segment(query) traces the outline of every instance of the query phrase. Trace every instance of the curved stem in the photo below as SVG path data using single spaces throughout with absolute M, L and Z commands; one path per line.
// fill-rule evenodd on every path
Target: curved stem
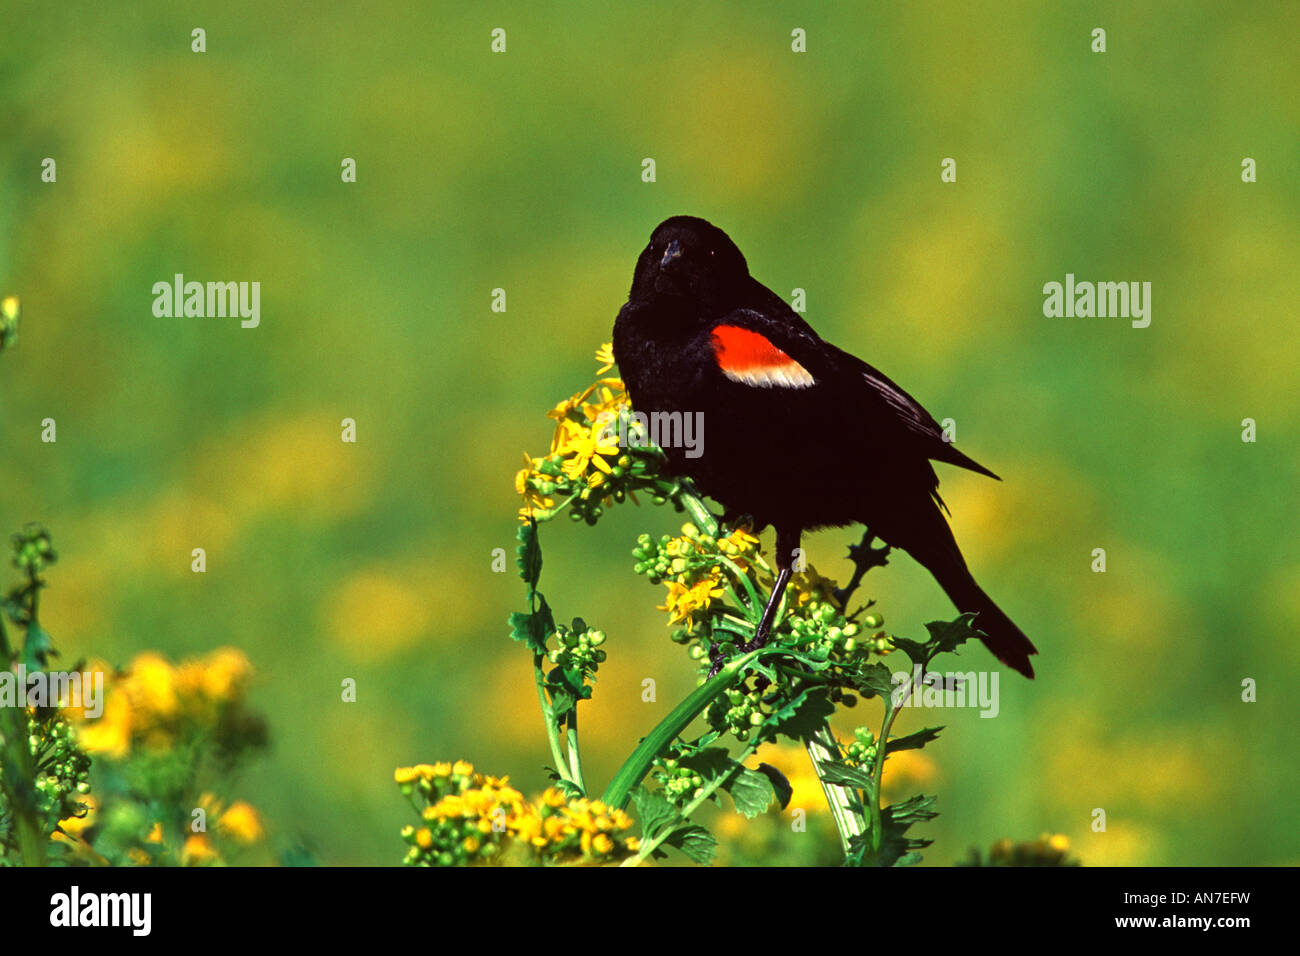
M 741 677 L 746 667 L 769 649 L 759 649 L 734 659 L 723 667 L 718 674 L 701 685 L 673 709 L 643 740 L 614 775 L 601 798 L 609 806 L 620 809 L 624 808 L 633 790 L 648 772 L 658 754 L 688 726 L 708 705 Z
M 665 828 L 653 838 L 642 841 L 636 854 L 620 863 L 621 867 L 637 866 L 653 853 L 660 845 L 681 828 L 679 825 Z M 727 778 L 727 774 L 718 774 L 681 809 L 681 819 L 685 820 L 720 788 Z M 759 743 L 757 739 L 747 744 L 734 759 L 741 763 L 756 752 Z
M 548 739 L 552 753 L 556 771 L 564 781 L 573 782 L 571 772 L 562 750 L 553 710 L 547 698 L 544 686 L 544 677 L 541 655 L 535 654 L 533 664 L 535 681 L 539 702 L 543 713 Z

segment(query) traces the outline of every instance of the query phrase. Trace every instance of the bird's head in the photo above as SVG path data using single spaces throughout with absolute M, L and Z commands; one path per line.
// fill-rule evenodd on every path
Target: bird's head
M 664 221 L 655 229 L 636 266 L 631 292 L 632 298 L 643 298 L 658 294 L 723 304 L 743 288 L 749 277 L 748 267 L 743 255 L 725 232 L 703 219 L 690 216 L 675 216 Z

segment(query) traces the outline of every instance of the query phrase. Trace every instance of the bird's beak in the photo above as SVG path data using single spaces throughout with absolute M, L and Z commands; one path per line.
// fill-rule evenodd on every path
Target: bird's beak
M 664 269 L 673 261 L 679 258 L 682 254 L 681 246 L 677 240 L 673 240 L 666 248 L 660 263 L 660 268 Z

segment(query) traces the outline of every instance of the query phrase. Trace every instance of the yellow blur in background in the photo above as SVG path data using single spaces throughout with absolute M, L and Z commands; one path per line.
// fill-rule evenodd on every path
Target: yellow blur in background
M 146 650 L 177 660 L 235 646 L 255 669 L 249 698 L 268 718 L 272 744 L 239 786 L 269 833 L 306 841 L 327 864 L 397 863 L 408 809 L 393 788 L 393 767 L 463 758 L 533 794 L 545 787 L 546 748 L 526 654 L 509 640 L 505 617 L 524 603 L 517 577 L 492 571 L 494 548 L 513 549 L 518 457 L 547 447 L 552 405 L 588 383 L 652 226 L 673 213 L 701 214 L 731 233 L 759 279 L 784 296 L 806 289 L 808 321 L 912 391 L 1002 483 L 939 466 L 957 537 L 982 584 L 1040 646 L 1035 682 L 1003 679 L 999 714 L 905 712 L 897 732 L 947 725 L 908 779 L 941 796 L 927 863 L 950 863 L 999 839 L 1064 833 L 1085 864 L 1293 864 L 1299 860 L 1295 807 L 1300 556 L 1294 492 L 1300 478 L 1295 314 L 1300 258 L 1300 112 L 1294 3 L 1099 3 L 1083 5 L 915 3 L 856 11 L 822 3 L 451 7 L 196 5 L 6 4 L 0 23 L 0 294 L 22 297 L 20 341 L 0 358 L 0 524 L 46 523 L 60 552 L 41 613 L 68 661 L 88 655 L 122 665 Z M 590 529 L 559 521 L 543 528 L 543 588 L 561 620 L 580 615 L 611 635 L 593 703 L 582 705 L 588 778 L 602 781 L 694 682 L 692 663 L 667 638 L 661 592 L 630 572 L 636 534 L 677 532 L 680 516 L 627 504 Z M 1042 286 L 1070 273 L 1082 280 L 1152 282 L 1152 323 L 1044 317 Z M 261 322 L 154 316 L 151 287 L 180 273 L 193 280 L 261 282 Z M 866 580 L 889 629 L 907 636 L 954 612 L 926 573 L 900 554 Z M 817 569 L 844 580 L 851 530 L 807 539 Z M 953 666 L 990 668 L 983 648 L 969 648 Z M 944 158 L 956 159 L 957 182 L 940 182 Z M 43 419 L 57 421 L 57 443 L 41 442 Z M 506 53 L 490 51 L 495 27 L 506 29 Z M 1258 681 L 1258 702 L 1241 701 L 1245 679 Z M 1091 51 L 1095 27 L 1107 30 L 1106 53 Z M 192 549 L 205 548 L 207 571 L 192 572 Z M 1244 158 L 1257 161 L 1258 181 L 1242 182 Z M 807 53 L 791 51 L 794 29 L 806 30 Z

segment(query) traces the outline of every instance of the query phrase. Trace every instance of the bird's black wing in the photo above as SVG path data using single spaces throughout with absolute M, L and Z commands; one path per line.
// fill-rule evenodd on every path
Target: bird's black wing
M 930 459 L 954 464 L 999 480 L 999 476 L 956 449 L 944 436 L 943 429 L 918 401 L 882 372 L 853 355 L 822 340 L 807 322 L 774 293 L 763 287 L 763 296 L 757 306 L 736 309 L 721 320 L 718 325 L 733 324 L 758 332 L 808 370 L 820 386 L 835 383 L 850 389 L 854 399 L 862 403 L 865 411 L 874 412 L 898 425 L 917 442 L 917 447 Z

